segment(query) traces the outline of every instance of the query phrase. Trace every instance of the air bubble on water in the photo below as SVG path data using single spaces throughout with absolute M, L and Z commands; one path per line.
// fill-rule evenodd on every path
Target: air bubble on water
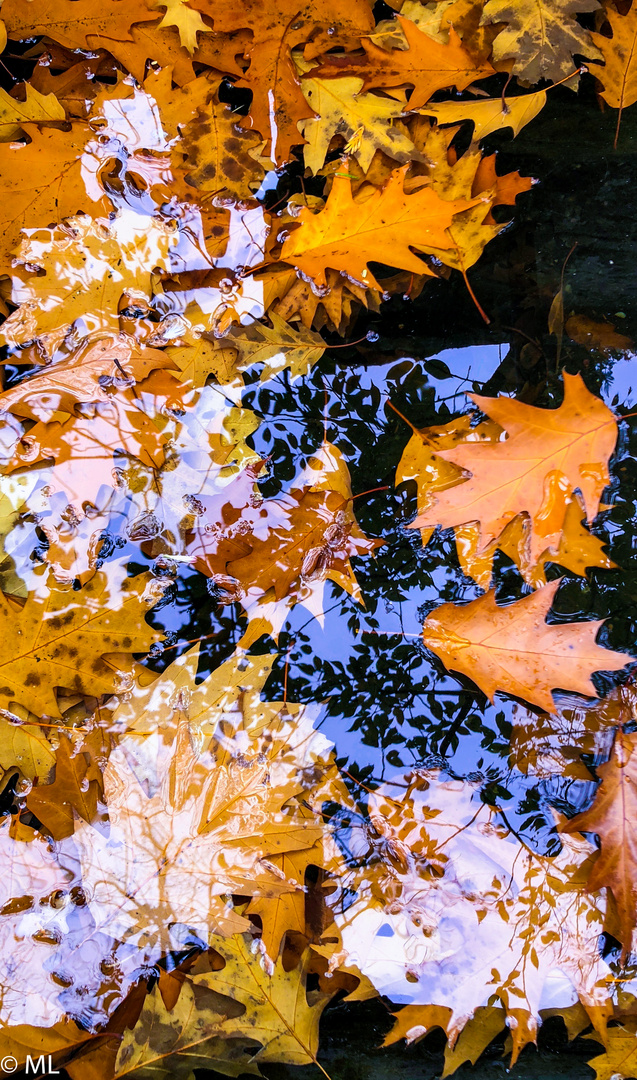
M 378 341 L 381 335 L 376 331 L 370 328 L 366 335 L 366 340 L 372 343 L 374 343 Z

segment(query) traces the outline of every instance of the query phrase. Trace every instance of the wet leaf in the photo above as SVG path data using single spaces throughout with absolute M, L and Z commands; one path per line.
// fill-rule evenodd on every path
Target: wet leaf
M 104 4 L 96 6 L 93 0 L 32 0 L 27 7 L 18 0 L 9 0 L 3 11 L 3 17 L 9 36 L 14 39 L 30 38 L 39 35 L 44 35 L 71 49 L 90 49 L 89 35 L 96 35 L 123 40 L 130 38 L 129 29 L 132 24 L 157 19 L 157 14 L 145 0 L 131 0 L 124 10 L 116 0 L 105 0 Z
M 507 524 L 520 512 L 528 513 L 531 520 L 530 556 L 534 562 L 546 548 L 554 548 L 559 542 L 568 503 L 558 496 L 562 488 L 567 495 L 579 488 L 584 499 L 587 521 L 591 522 L 599 510 L 601 495 L 608 481 L 608 462 L 616 441 L 616 420 L 604 403 L 589 393 L 580 375 L 572 376 L 564 372 L 564 401 L 557 410 L 544 410 L 505 398 L 494 399 L 472 396 L 473 402 L 508 434 L 505 441 L 468 441 L 455 449 L 441 450 L 437 455 L 470 475 L 466 480 L 458 473 L 458 484 L 437 495 L 435 506 L 416 517 L 411 528 L 454 527 L 476 521 L 480 523 L 480 550 L 499 537 Z
M 615 141 L 616 145 L 623 109 L 637 101 L 637 60 L 635 54 L 635 47 L 637 40 L 637 12 L 631 7 L 627 13 L 621 15 L 611 4 L 604 4 L 604 17 L 609 22 L 612 33 L 611 38 L 599 33 L 591 35 L 597 48 L 597 55 L 604 59 L 604 66 L 593 65 L 590 69 L 602 85 L 602 97 L 610 106 L 619 110 Z
M 588 1066 L 595 1070 L 596 1080 L 630 1080 L 631 1074 L 635 1072 L 637 1067 L 637 1045 L 636 1034 L 632 1026 L 622 1026 L 608 1029 L 606 1051 L 587 1062 Z M 595 1041 L 601 1041 L 595 1036 L 584 1036 L 595 1038 Z
M 222 346 L 235 349 L 238 354 L 237 367 L 241 370 L 246 370 L 256 364 L 263 364 L 260 381 L 266 381 L 286 368 L 290 368 L 290 378 L 294 380 L 308 373 L 325 351 L 325 342 L 319 335 L 304 328 L 295 329 L 274 312 L 269 315 L 272 327 L 257 321 L 244 331 L 233 330 L 222 342 Z
M 145 615 L 160 596 L 159 590 L 153 591 L 148 575 L 122 579 L 115 590 L 105 574 L 99 574 L 81 592 L 82 605 L 75 604 L 77 594 L 70 590 L 52 589 L 43 595 L 31 594 L 23 606 L 6 594 L 2 600 L 0 616 L 3 621 L 7 644 L 0 666 L 4 685 L 0 689 L 0 706 L 10 713 L 13 701 L 23 704 L 40 715 L 60 716 L 54 688 L 63 687 L 73 692 L 88 693 L 112 693 L 120 686 L 122 666 L 126 671 L 126 660 L 132 652 L 143 652 L 163 636 L 145 622 Z M 105 659 L 106 654 L 114 654 L 112 662 Z
M 176 241 L 175 231 L 161 221 L 135 223 L 126 215 L 109 221 L 78 216 L 53 229 L 40 229 L 20 246 L 12 279 L 12 298 L 19 308 L 3 323 L 0 339 L 11 346 L 38 339 L 46 351 L 59 345 L 75 322 L 81 318 L 84 332 L 119 332 L 119 302 L 125 294 L 149 299 L 151 294 L 151 273 L 158 267 L 167 268 L 167 254 Z
M 378 149 L 397 161 L 404 162 L 419 156 L 412 142 L 403 131 L 391 125 L 390 121 L 403 115 L 403 104 L 373 94 L 361 93 L 364 81 L 360 78 L 320 79 L 306 77 L 302 84 L 304 95 L 316 116 L 305 120 L 300 125 L 305 139 L 304 160 L 307 167 L 315 174 L 322 168 L 332 137 L 339 135 L 346 142 L 348 152 L 356 158 L 363 170 L 367 171 Z
M 453 244 L 447 233 L 455 214 L 475 204 L 478 200 L 457 199 L 453 201 L 444 200 L 427 184 L 412 194 L 405 194 L 403 183 L 406 169 L 395 170 L 384 187 L 352 197 L 351 182 L 347 175 L 336 175 L 326 206 L 318 215 L 304 208 L 299 215 L 299 227 L 284 241 L 281 257 L 314 280 L 318 286 L 325 286 L 327 268 L 336 269 L 352 277 L 357 284 L 381 290 L 369 268 L 369 262 L 382 262 L 418 273 L 431 273 L 424 262 L 411 252 L 411 247 L 423 252 L 450 248 Z
M 366 55 L 365 60 L 357 62 L 349 58 L 327 58 L 316 74 L 320 76 L 343 74 L 364 78 L 364 89 L 412 86 L 413 91 L 409 100 L 409 109 L 422 108 L 437 90 L 452 86 L 461 91 L 474 81 L 486 78 L 494 72 L 489 62 L 477 64 L 465 48 L 453 27 L 449 29 L 448 43 L 440 43 L 421 31 L 408 19 L 399 16 L 398 21 L 408 44 L 408 49 L 381 49 L 368 38 L 362 38 L 362 44 Z
M 513 72 L 525 84 L 532 84 L 542 79 L 557 81 L 570 73 L 576 65 L 573 58 L 576 53 L 593 60 L 600 54 L 590 35 L 576 21 L 576 14 L 599 10 L 598 0 L 519 0 L 514 5 L 508 0 L 486 0 L 483 23 L 507 23 L 493 42 L 493 57 L 495 61 L 513 60 Z
M 538 91 L 532 94 L 518 96 L 504 99 L 504 108 L 502 98 L 473 101 L 430 103 L 422 108 L 422 114 L 435 118 L 438 124 L 457 124 L 469 120 L 473 122 L 473 138 L 476 142 L 495 131 L 512 128 L 514 135 L 535 118 L 546 103 L 546 91 Z
M 0 141 L 10 141 L 18 136 L 20 129 L 24 124 L 34 122 L 57 122 L 66 120 L 66 114 L 64 109 L 53 94 L 42 95 L 27 82 L 25 101 L 21 101 L 11 96 L 4 90 L 0 90 Z
M 448 669 L 462 673 L 475 681 L 492 701 L 496 690 L 515 695 L 549 712 L 554 709 L 551 691 L 559 689 L 595 697 L 596 691 L 590 677 L 594 671 L 620 670 L 632 659 L 624 654 L 604 649 L 594 643 L 602 622 L 590 622 L 561 625 L 546 624 L 546 618 L 560 583 L 556 581 L 508 606 L 497 607 L 494 590 L 465 605 L 443 604 L 424 620 L 423 641 L 442 661 Z
M 63 734 L 55 755 L 55 780 L 49 784 L 40 784 L 32 789 L 27 796 L 27 807 L 45 827 L 56 841 L 73 834 L 75 815 L 91 823 L 98 815 L 97 803 L 101 790 L 101 774 L 90 757 L 95 755 L 87 753 L 90 745 L 88 739 L 76 746 L 69 735 Z
M 76 404 L 84 402 L 107 401 L 114 391 L 128 387 L 144 379 L 154 370 L 171 366 L 170 357 L 158 350 L 138 347 L 135 342 L 122 336 L 85 342 L 65 360 L 44 366 L 31 378 L 0 394 L 0 410 L 46 421 L 58 410 L 73 413 Z
M 633 832 L 630 826 L 637 802 L 635 787 L 637 779 L 637 754 L 633 757 L 637 740 L 620 728 L 616 736 L 612 760 L 597 769 L 602 782 L 591 807 L 562 825 L 563 832 L 585 831 L 598 833 L 601 843 L 601 851 L 588 878 L 588 886 L 592 891 L 605 886 L 611 889 L 617 908 L 624 957 L 630 951 L 634 929 L 637 924 L 635 905 L 637 893 L 637 876 L 635 868 L 637 857 Z

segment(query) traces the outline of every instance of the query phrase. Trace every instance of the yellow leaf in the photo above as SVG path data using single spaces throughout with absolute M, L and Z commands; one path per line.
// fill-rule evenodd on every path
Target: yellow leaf
M 26 83 L 26 100 L 22 102 L 9 95 L 4 89 L 0 89 L 0 142 L 9 142 L 17 137 L 23 124 L 33 122 L 57 122 L 66 120 L 66 112 L 53 93 L 45 95 L 41 94 L 28 83 Z
M 186 0 L 154 0 L 153 6 L 157 8 L 166 8 L 166 13 L 159 25 L 160 29 L 174 26 L 178 28 L 181 43 L 192 56 L 197 48 L 197 36 L 198 32 L 207 33 L 212 33 L 212 28 L 206 25 L 198 11 L 192 9 Z

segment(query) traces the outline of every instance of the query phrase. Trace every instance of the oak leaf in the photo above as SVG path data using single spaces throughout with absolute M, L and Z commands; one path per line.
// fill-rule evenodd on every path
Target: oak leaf
M 209 379 L 227 388 L 226 393 L 234 400 L 233 394 L 237 389 L 239 396 L 243 381 L 236 368 L 237 352 L 231 345 L 224 345 L 223 340 L 216 339 L 201 333 L 192 343 L 170 346 L 165 350 L 166 354 L 179 370 L 181 380 L 196 387 L 203 387 Z
M 95 729 L 75 746 L 70 734 L 62 734 L 55 756 L 55 778 L 51 783 L 35 785 L 27 795 L 27 807 L 44 826 L 55 840 L 60 840 L 73 834 L 75 815 L 90 823 L 98 817 L 98 800 L 102 791 L 100 770 L 96 763 L 96 749 L 103 749 L 101 731 Z
M 256 151 L 263 143 L 257 134 L 240 126 L 238 117 L 228 105 L 212 100 L 204 107 L 183 127 L 180 140 L 173 150 L 172 162 L 178 182 L 183 176 L 178 189 L 183 198 L 195 200 L 204 196 L 222 195 L 241 200 L 252 198 L 262 182 L 264 171 L 257 160 Z
M 328 57 L 311 75 L 315 77 L 333 77 L 340 74 L 364 78 L 363 90 L 412 85 L 413 91 L 409 99 L 409 110 L 421 109 L 437 90 L 453 86 L 462 91 L 471 83 L 492 75 L 495 71 L 487 60 L 478 64 L 464 47 L 456 31 L 450 26 L 448 43 L 442 43 L 431 38 L 408 19 L 398 16 L 397 20 L 407 40 L 408 48 L 387 50 L 379 48 L 370 38 L 363 38 L 362 43 L 366 55 L 365 60 L 357 61 L 347 56 L 335 58 Z
M 403 105 L 371 93 L 361 93 L 363 82 L 362 78 L 317 79 L 309 76 L 303 80 L 302 88 L 309 105 L 316 115 L 299 123 L 306 142 L 303 149 L 305 165 L 316 175 L 322 167 L 333 136 L 341 136 L 347 144 L 348 152 L 357 159 L 362 169 L 366 172 L 377 149 L 401 163 L 418 159 L 419 155 L 408 136 L 390 122 L 403 115 Z
M 58 122 L 67 120 L 65 110 L 53 94 L 43 95 L 36 90 L 30 83 L 26 83 L 26 101 L 21 101 L 7 93 L 4 89 L 0 89 L 0 141 L 7 142 L 17 138 L 23 125 L 34 122 Z
M 619 670 L 632 660 L 628 655 L 602 648 L 594 642 L 603 621 L 554 625 L 546 624 L 546 618 L 560 583 L 558 579 L 509 606 L 497 607 L 494 590 L 465 605 L 444 604 L 434 610 L 425 620 L 423 634 L 424 644 L 437 655 L 448 669 L 459 672 L 471 678 L 490 699 L 499 691 L 519 697 L 549 712 L 555 711 L 551 690 L 571 691 L 588 696 L 598 695 L 590 677 L 594 671 Z
M 264 3 L 249 0 L 239 10 L 227 5 L 215 14 L 215 29 L 226 31 L 250 29 L 254 40 L 246 46 L 245 57 L 250 63 L 240 83 L 252 91 L 253 95 L 249 118 L 244 121 L 244 126 L 257 129 L 266 141 L 269 157 L 279 165 L 289 160 L 292 146 L 304 142 L 296 124 L 312 115 L 301 89 L 291 54 L 296 46 L 304 44 L 306 58 L 311 59 L 323 50 L 337 46 L 352 48 L 357 46 L 361 35 L 373 28 L 372 10 L 366 0 L 353 0 L 345 12 L 336 0 L 324 0 L 319 7 L 310 0 L 298 3 L 293 0 L 268 0 Z M 208 0 L 192 0 L 191 6 L 205 13 L 209 12 Z
M 467 121 L 473 121 L 473 140 L 477 142 L 495 131 L 503 130 L 511 127 L 515 136 L 527 124 L 537 116 L 546 103 L 546 91 L 538 91 L 534 93 L 504 99 L 504 108 L 502 98 L 492 99 L 472 100 L 457 102 L 453 101 L 429 103 L 420 110 L 423 115 L 434 118 L 438 124 L 450 124 L 454 125 Z
M 258 1072 L 257 1063 L 275 1061 L 298 1065 L 315 1063 L 318 1046 L 318 1023 L 330 995 L 307 991 L 307 957 L 302 966 L 286 973 L 279 962 L 274 968 L 264 965 L 258 953 L 253 953 L 251 936 L 241 935 L 222 941 L 214 940 L 214 949 L 224 962 L 223 968 L 202 956 L 185 979 L 176 1005 L 170 1011 L 163 1003 L 158 989 L 147 1002 L 136 1028 L 125 1034 L 117 1059 L 115 1077 L 122 1077 L 134 1072 L 138 1076 L 185 1076 L 193 1068 L 212 1066 L 227 1075 Z M 164 1033 L 169 1030 L 169 1042 Z
M 39 338 L 44 348 L 60 342 L 74 323 L 81 319 L 86 332 L 119 332 L 118 304 L 125 293 L 150 298 L 152 269 L 168 267 L 168 253 L 178 240 L 174 230 L 159 220 L 135 219 L 135 215 L 121 213 L 114 221 L 94 220 L 86 216 L 78 216 L 52 229 L 40 229 L 21 244 L 12 278 L 12 300 L 20 306 L 3 324 L 0 340 L 9 345 L 16 345 Z M 44 275 L 37 275 L 37 267 L 45 271 Z
M 439 196 L 448 201 L 473 200 L 473 204 L 456 214 L 446 231 L 445 244 L 441 250 L 431 250 L 444 264 L 464 272 L 479 259 L 487 243 L 507 226 L 496 223 L 491 211 L 496 205 L 514 205 L 518 194 L 530 189 L 534 182 L 531 178 L 521 177 L 517 172 L 499 176 L 495 170 L 495 155 L 482 156 L 475 143 L 458 159 L 449 144 L 455 130 L 444 128 L 433 131 L 425 145 L 436 164 L 431 171 L 431 185 Z
M 626 14 L 621 14 L 609 4 L 604 6 L 604 15 L 612 30 L 612 39 L 596 32 L 590 36 L 597 47 L 597 56 L 604 59 L 604 66 L 593 65 L 589 69 L 602 84 L 601 95 L 610 106 L 619 110 L 615 140 L 616 146 L 623 109 L 637 101 L 637 11 L 631 7 Z
M 330 268 L 346 273 L 358 283 L 380 291 L 380 287 L 368 268 L 369 261 L 381 262 L 420 274 L 431 273 L 424 262 L 412 253 L 412 248 L 425 252 L 451 247 L 452 243 L 446 232 L 455 215 L 480 201 L 461 199 L 451 201 L 443 200 L 429 184 L 410 195 L 405 193 L 403 183 L 407 167 L 393 171 L 385 187 L 365 193 L 367 197 L 352 197 L 351 181 L 344 176 L 336 176 L 325 208 L 317 215 L 304 208 L 299 215 L 299 225 L 282 244 L 281 259 L 291 263 L 321 286 L 326 286 L 326 270 Z
M 326 347 L 325 341 L 317 334 L 303 327 L 296 329 L 274 312 L 268 314 L 271 327 L 259 321 L 239 330 L 235 328 L 221 341 L 222 347 L 235 349 L 237 353 L 236 369 L 243 371 L 257 364 L 263 364 L 260 376 L 262 382 L 274 377 L 285 368 L 289 368 L 291 381 L 307 374 L 323 355 Z
M 466 480 L 458 473 L 458 484 L 439 494 L 433 507 L 418 515 L 410 527 L 454 527 L 474 522 L 480 523 L 480 551 L 501 534 L 503 529 L 520 512 L 528 513 L 531 521 L 530 557 L 534 563 L 546 548 L 556 548 L 563 528 L 567 505 L 558 495 L 561 488 L 581 491 L 589 524 L 599 511 L 601 495 L 609 479 L 608 461 L 615 447 L 617 428 L 614 416 L 604 403 L 589 393 L 580 375 L 572 376 L 564 372 L 564 402 L 555 410 L 542 409 L 503 397 L 495 399 L 472 395 L 473 402 L 508 434 L 508 439 L 496 442 L 467 442 L 454 449 L 440 451 L 439 456 L 470 475 Z
M 129 29 L 133 23 L 140 23 L 157 19 L 157 14 L 145 0 L 127 0 L 125 8 L 116 0 L 107 0 L 102 4 L 97 5 L 91 0 L 31 0 L 27 6 L 19 0 L 7 0 L 2 15 L 10 38 L 17 40 L 42 35 L 51 39 L 70 49 L 91 50 L 90 35 L 120 39 L 130 39 Z
M 577 23 L 575 16 L 580 13 L 595 11 L 600 7 L 598 0 L 515 0 L 487 0 L 484 9 L 483 24 L 505 24 L 493 42 L 493 59 L 497 62 L 513 59 L 512 72 L 525 84 L 532 84 L 544 79 L 556 82 L 573 71 L 575 53 L 591 59 L 601 56 L 589 32 Z
M 199 12 L 192 9 L 186 0 L 154 0 L 152 7 L 166 8 L 166 12 L 158 26 L 158 30 L 171 26 L 176 26 L 178 30 L 181 44 L 192 56 L 197 50 L 197 33 L 211 33 L 212 29 L 203 20 Z
M 76 404 L 107 400 L 113 390 L 127 388 L 144 379 L 155 369 L 171 367 L 170 357 L 160 350 L 140 347 L 135 341 L 122 336 L 100 337 L 96 340 L 87 339 L 66 359 L 44 366 L 33 375 L 12 388 L 0 393 L 0 410 L 47 422 L 55 411 L 73 413 Z
M 582 521 L 585 512 L 579 495 L 571 497 L 557 490 L 554 494 L 554 507 L 563 506 L 562 530 L 557 541 L 538 555 L 532 556 L 530 522 L 526 514 L 519 514 L 506 525 L 498 537 L 482 548 L 479 524 L 455 525 L 456 549 L 461 569 L 485 589 L 490 585 L 495 551 L 500 549 L 517 565 L 525 581 L 535 588 L 546 583 L 545 567 L 548 562 L 555 562 L 577 574 L 584 576 L 588 567 L 595 566 L 611 568 L 614 564 L 603 550 L 603 542 L 588 531 Z M 488 419 L 473 427 L 466 416 L 446 425 L 424 429 L 411 437 L 398 464 L 396 476 L 396 483 L 412 480 L 416 481 L 419 516 L 423 516 L 437 494 L 459 481 L 455 466 L 440 456 L 438 449 L 447 450 L 466 442 L 481 441 L 497 443 L 501 434 L 500 426 Z M 423 545 L 427 544 L 435 531 L 432 526 L 421 527 Z
M 97 694 L 116 692 L 122 681 L 121 669 L 126 667 L 125 654 L 146 651 L 163 636 L 145 623 L 145 615 L 161 595 L 148 575 L 122 579 L 114 589 L 105 574 L 100 573 L 78 593 L 53 587 L 43 596 L 32 592 L 24 605 L 5 595 L 0 602 L 0 613 L 6 645 L 0 665 L 3 684 L 0 688 L 0 707 L 10 714 L 13 701 L 22 703 L 40 715 L 60 716 L 54 688 L 63 686 L 73 692 Z M 105 659 L 106 654 L 117 654 L 111 662 Z
M 637 807 L 637 738 L 631 734 L 625 734 L 621 728 L 617 732 L 612 759 L 596 769 L 601 780 L 591 807 L 563 824 L 561 832 L 594 832 L 600 836 L 601 850 L 588 878 L 588 888 L 592 890 L 608 887 L 612 892 L 618 912 L 620 937 L 624 958 L 631 950 L 634 929 L 637 924 L 637 845 L 632 824 Z
M 245 1037 L 228 1040 L 223 1039 L 223 1022 L 228 1014 L 241 1011 L 241 1005 L 204 986 L 199 987 L 189 978 L 184 978 L 179 988 L 179 996 L 174 1003 L 167 1004 L 163 998 L 161 982 L 146 997 L 139 1018 L 132 1028 L 125 1029 L 114 1050 L 110 1070 L 106 1071 L 107 1062 L 96 1057 L 97 1076 L 107 1075 L 115 1080 L 131 1076 L 139 1080 L 170 1080 L 174 1077 L 186 1080 L 194 1075 L 193 1068 L 215 1069 L 223 1075 L 238 1077 L 244 1074 L 260 1075 L 258 1067 L 250 1063 L 250 1057 L 257 1047 L 247 1031 Z
M 608 1029 L 606 1033 L 605 1044 L 605 1052 L 588 1061 L 586 1065 L 595 1070 L 595 1080 L 630 1080 L 637 1071 L 637 1040 L 633 1022 L 628 1018 L 628 1022 Z M 601 1038 L 595 1033 L 584 1037 L 600 1042 Z
M 0 721 L 0 767 L 4 772 L 4 778 L 17 768 L 20 772 L 21 776 L 29 780 L 47 775 L 55 764 L 55 756 L 53 748 L 42 728 L 35 722 L 26 723 L 21 717 L 19 723 L 13 722 L 3 717 Z
M 86 187 L 82 172 L 82 156 L 93 135 L 89 126 L 75 122 L 67 132 L 52 128 L 41 129 L 34 125 L 26 125 L 30 143 L 7 147 L 0 145 L 0 162 L 2 166 L 0 180 L 0 221 L 2 236 L 0 255 L 4 272 L 8 272 L 12 256 L 21 239 L 21 230 L 29 227 L 34 228 L 72 216 L 79 212 L 104 213 L 110 211 L 112 204 L 101 188 Z

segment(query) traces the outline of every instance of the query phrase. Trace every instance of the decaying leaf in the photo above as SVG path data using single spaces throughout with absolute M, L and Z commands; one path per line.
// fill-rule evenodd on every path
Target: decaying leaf
M 526 84 L 535 83 L 543 78 L 557 82 L 572 71 L 575 65 L 573 57 L 577 54 L 593 60 L 600 54 L 590 35 L 576 21 L 576 14 L 600 9 L 598 0 L 519 0 L 514 4 L 507 0 L 486 0 L 483 19 L 484 23 L 507 24 L 493 41 L 493 56 L 496 61 L 513 60 L 513 72 Z
M 6 644 L 0 664 L 3 685 L 0 689 L 0 706 L 9 713 L 15 700 L 41 715 L 60 716 L 54 688 L 64 687 L 72 692 L 89 693 L 111 693 L 126 684 L 126 677 L 122 678 L 132 652 L 144 652 L 163 636 L 145 623 L 145 614 L 161 596 L 161 586 L 155 588 L 147 575 L 110 581 L 103 572 L 83 587 L 81 606 L 71 602 L 77 595 L 67 589 L 52 589 L 43 596 L 31 593 L 24 606 L 9 596 L 3 596 L 0 615 L 2 619 Z M 112 655 L 111 663 L 104 657 Z

